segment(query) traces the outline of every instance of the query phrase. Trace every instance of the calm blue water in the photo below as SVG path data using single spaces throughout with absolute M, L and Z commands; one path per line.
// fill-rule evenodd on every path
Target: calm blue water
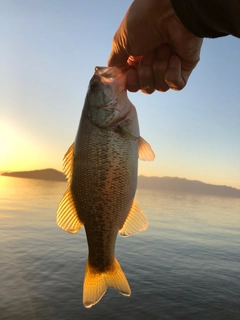
M 16 320 L 107 319 L 224 319 L 240 319 L 240 199 L 222 198 L 181 193 L 176 194 L 162 191 L 137 190 L 137 198 L 149 220 L 150 226 L 147 231 L 127 238 L 118 237 L 116 248 L 116 255 L 129 281 L 132 292 L 131 297 L 125 297 L 110 288 L 100 302 L 90 309 L 85 309 L 82 304 L 82 285 L 87 255 L 87 247 L 84 228 L 75 235 L 67 234 L 55 225 L 55 211 L 66 187 L 65 183 L 0 177 L 0 320 Z

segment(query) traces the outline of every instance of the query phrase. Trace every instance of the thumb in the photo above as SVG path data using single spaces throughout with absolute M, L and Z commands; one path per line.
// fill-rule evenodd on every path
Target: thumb
M 119 45 L 118 43 L 114 42 L 113 41 L 112 49 L 108 61 L 108 66 L 112 67 L 113 66 L 120 67 L 124 67 L 127 65 L 127 61 L 129 57 L 129 55 L 124 48 Z

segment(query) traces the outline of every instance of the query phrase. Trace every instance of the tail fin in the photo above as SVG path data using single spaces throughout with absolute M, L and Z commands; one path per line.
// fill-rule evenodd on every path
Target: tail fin
M 131 295 L 131 291 L 127 280 L 116 258 L 115 259 L 111 268 L 111 269 L 104 273 L 98 273 L 94 268 L 89 265 L 89 262 L 87 262 L 83 288 L 83 303 L 86 308 L 89 308 L 98 303 L 105 293 L 108 287 L 112 287 L 114 288 L 124 295 L 129 296 Z

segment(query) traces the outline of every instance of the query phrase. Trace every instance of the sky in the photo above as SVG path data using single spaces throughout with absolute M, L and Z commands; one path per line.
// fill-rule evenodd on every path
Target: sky
M 67 149 L 74 141 L 89 81 L 94 71 L 95 66 L 106 66 L 111 49 L 112 38 L 132 0 L 115 1 L 109 0 L 96 1 L 62 0 L 1 0 L 0 20 L 1 24 L 0 39 L 1 43 L 0 58 L 0 171 L 19 171 L 50 168 L 62 170 L 62 159 Z M 169 91 L 165 93 L 157 92 L 151 95 L 146 95 L 140 92 L 129 94 L 129 98 L 136 107 L 142 136 L 150 143 L 156 155 L 155 162 L 139 162 L 139 173 L 148 176 L 163 176 L 180 177 L 215 184 L 232 186 L 240 190 L 240 39 L 229 36 L 216 39 L 204 39 L 201 55 L 201 60 L 193 72 L 185 89 L 179 92 Z

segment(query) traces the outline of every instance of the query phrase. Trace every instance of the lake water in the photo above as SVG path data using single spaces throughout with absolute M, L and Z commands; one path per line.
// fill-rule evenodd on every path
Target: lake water
M 123 296 L 110 287 L 100 302 L 90 309 L 85 309 L 82 304 L 82 286 L 87 256 L 87 246 L 84 229 L 73 235 L 66 233 L 56 226 L 55 219 L 56 209 L 66 187 L 66 183 L 4 177 L 0 177 L 0 320 L 26 320 L 125 319 L 184 319 L 214 319 L 223 320 L 240 319 L 240 199 L 206 196 L 182 193 L 172 193 L 164 191 L 137 190 L 137 200 L 148 217 L 150 226 L 147 231 L 126 238 L 118 237 L 116 247 L 116 255 L 128 279 L 132 292 L 130 297 Z

